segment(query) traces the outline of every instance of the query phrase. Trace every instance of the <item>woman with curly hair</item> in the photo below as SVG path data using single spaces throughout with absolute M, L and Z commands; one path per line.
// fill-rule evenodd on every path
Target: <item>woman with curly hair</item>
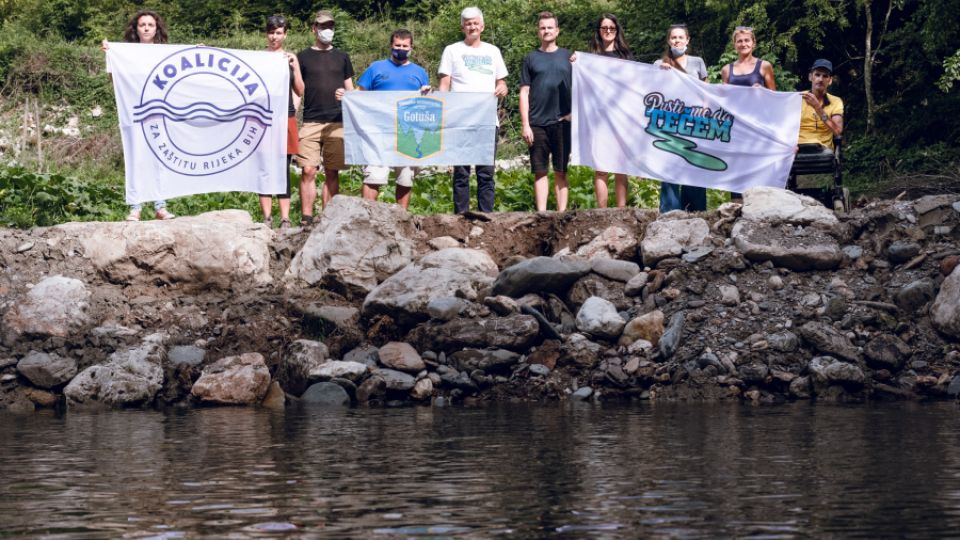
M 124 33 L 124 40 L 129 43 L 154 44 L 165 44 L 168 40 L 168 35 L 165 23 L 157 12 L 150 10 L 140 10 L 130 20 Z M 154 203 L 156 219 L 161 220 L 174 219 L 175 215 L 166 209 L 166 200 L 159 200 Z M 142 205 L 138 203 L 131 206 L 126 221 L 140 221 Z M 105 51 L 110 47 L 107 40 L 103 40 L 101 49 Z

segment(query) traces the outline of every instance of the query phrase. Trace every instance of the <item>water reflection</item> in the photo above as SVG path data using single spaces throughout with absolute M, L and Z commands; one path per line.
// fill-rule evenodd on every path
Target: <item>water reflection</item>
M 284 412 L 238 408 L 209 409 L 168 413 L 129 411 L 68 415 L 0 416 L 0 536 L 39 536 L 61 538 L 230 536 L 235 537 L 567 537 L 574 538 L 755 536 L 777 538 L 817 536 L 949 536 L 960 529 L 960 417 L 954 404 L 906 404 L 839 406 L 800 404 L 756 409 L 738 405 L 647 404 L 640 406 L 494 406 L 479 408 L 348 410 L 301 409 Z

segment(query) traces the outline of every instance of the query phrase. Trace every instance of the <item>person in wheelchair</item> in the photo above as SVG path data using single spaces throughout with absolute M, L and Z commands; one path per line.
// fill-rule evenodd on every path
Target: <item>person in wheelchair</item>
M 841 136 L 843 129 L 843 116 L 844 108 L 842 100 L 838 97 L 830 94 L 827 91 L 832 82 L 832 63 L 825 59 L 817 59 L 809 70 L 808 78 L 811 84 L 811 89 L 803 94 L 798 146 L 798 154 L 825 154 L 832 155 L 834 150 L 834 139 Z
M 833 78 L 833 67 L 831 61 L 824 59 L 817 59 L 809 70 L 808 79 L 811 84 L 810 90 L 803 94 L 797 152 L 788 180 L 787 189 L 813 197 L 839 211 L 849 208 L 848 192 L 842 185 L 840 146 L 842 141 L 843 121 L 843 103 L 841 99 L 827 92 Z M 834 179 L 832 188 L 798 188 L 797 175 L 821 174 L 832 172 Z

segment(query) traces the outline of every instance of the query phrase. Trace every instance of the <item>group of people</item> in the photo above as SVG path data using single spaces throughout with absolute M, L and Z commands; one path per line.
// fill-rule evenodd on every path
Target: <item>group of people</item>
M 294 157 L 302 170 L 300 185 L 301 225 L 310 226 L 315 222 L 314 209 L 317 196 L 316 176 L 322 165 L 325 178 L 320 196 L 323 207 L 339 192 L 339 173 L 346 168 L 341 100 L 347 91 L 432 91 L 428 72 L 410 60 L 414 43 L 412 32 L 400 28 L 390 36 L 391 57 L 372 63 L 353 84 L 355 74 L 349 55 L 333 46 L 336 24 L 332 12 L 321 9 L 311 22 L 314 44 L 295 55 L 283 49 L 290 23 L 280 14 L 266 19 L 267 50 L 286 55 L 290 70 L 290 92 L 287 133 L 288 166 Z M 546 210 L 549 191 L 548 169 L 554 170 L 554 193 L 558 211 L 566 211 L 569 189 L 566 175 L 571 151 L 572 64 L 577 57 L 557 44 L 560 26 L 554 13 L 540 12 L 536 23 L 540 47 L 524 56 L 520 78 L 519 100 L 523 139 L 529 147 L 537 211 Z M 461 11 L 460 24 L 464 39 L 444 48 L 438 70 L 440 92 L 491 92 L 499 99 L 507 95 L 507 69 L 499 48 L 480 39 L 485 27 L 482 11 L 474 6 Z M 799 145 L 817 143 L 829 152 L 843 128 L 843 102 L 827 92 L 834 72 L 831 62 L 819 58 L 809 70 L 810 91 L 803 93 Z M 738 26 L 732 36 L 737 59 L 721 68 L 722 83 L 776 89 L 773 65 L 753 55 L 757 40 L 751 27 Z M 691 38 L 686 25 L 676 24 L 668 28 L 665 51 L 655 65 L 707 81 L 707 67 L 702 58 L 688 54 Z M 375 200 L 393 172 L 396 186 L 396 202 L 404 208 L 408 206 L 417 168 L 365 165 L 361 197 Z M 591 53 L 628 60 L 634 60 L 617 17 L 608 13 L 598 19 L 589 49 Z M 663 182 L 660 195 L 660 212 L 675 210 L 706 211 L 706 189 Z M 167 43 L 167 32 L 162 19 L 155 11 L 140 11 L 131 20 L 124 37 L 127 42 Z M 493 212 L 495 191 L 493 165 L 475 165 L 478 211 Z M 454 211 L 459 214 L 470 211 L 470 164 L 453 167 Z M 598 207 L 607 207 L 610 172 L 596 171 L 594 183 Z M 613 172 L 616 206 L 625 207 L 628 199 L 627 175 Z M 280 228 L 290 227 L 290 186 L 286 180 L 287 191 L 279 196 Z M 272 225 L 272 195 L 260 195 L 264 222 Z M 174 218 L 163 200 L 154 203 L 157 220 Z M 298 128 L 296 114 L 298 100 L 303 103 L 303 124 Z M 140 220 L 140 205 L 132 205 L 128 220 Z M 735 201 L 741 194 L 730 194 Z

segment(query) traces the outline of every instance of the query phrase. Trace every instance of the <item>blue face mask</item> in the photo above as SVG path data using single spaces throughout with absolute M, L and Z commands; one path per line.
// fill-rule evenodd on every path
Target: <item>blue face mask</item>
M 392 49 L 392 54 L 393 58 L 400 62 L 405 62 L 409 56 L 410 50 L 404 49 Z
M 674 57 L 678 57 L 683 56 L 686 52 L 687 48 L 685 47 L 677 48 L 671 47 L 671 53 Z

